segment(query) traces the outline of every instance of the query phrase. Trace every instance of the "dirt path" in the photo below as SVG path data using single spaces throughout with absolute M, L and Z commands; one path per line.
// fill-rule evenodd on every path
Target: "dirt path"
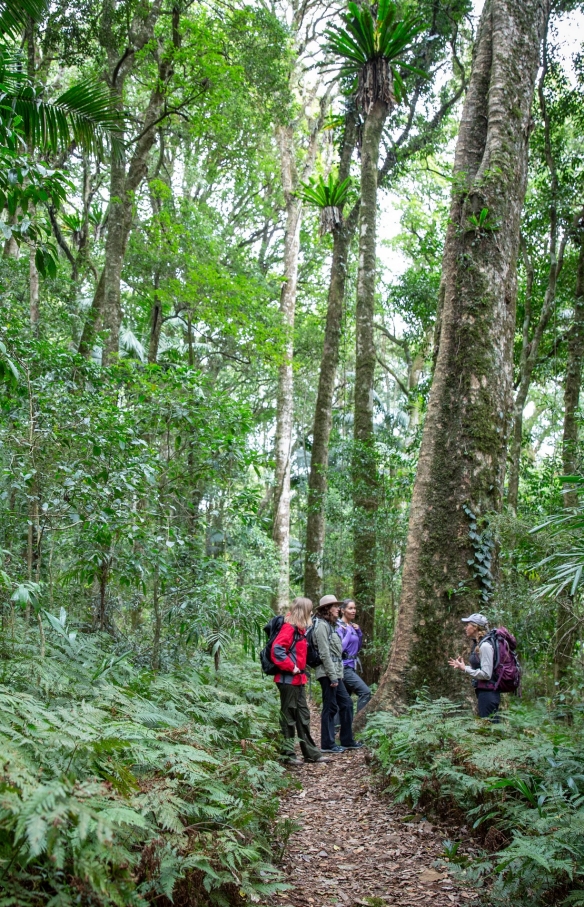
M 293 887 L 278 898 L 282 907 L 349 907 L 356 904 L 366 907 L 383 907 L 390 904 L 442 907 L 450 907 L 454 904 L 472 905 L 475 895 L 458 887 L 446 872 L 437 870 L 432 864 L 443 852 L 443 840 L 453 836 L 452 829 L 441 828 L 427 821 L 407 822 L 407 811 L 382 795 L 367 763 L 367 751 L 347 751 L 323 765 L 302 765 L 290 769 L 302 786 L 302 790 L 292 790 L 282 803 L 280 818 L 295 819 L 303 828 L 291 836 L 284 863 L 289 882 Z

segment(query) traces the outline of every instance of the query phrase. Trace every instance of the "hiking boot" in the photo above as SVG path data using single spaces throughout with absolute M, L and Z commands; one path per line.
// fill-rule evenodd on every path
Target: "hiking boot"
M 282 760 L 285 765 L 301 765 L 302 761 L 295 756 L 291 757 L 287 757 Z
M 353 743 L 349 745 L 344 747 L 344 749 L 358 749 L 363 747 L 365 743 L 358 741 L 354 741 Z
M 332 761 L 331 759 L 326 756 L 322 756 L 317 759 L 313 760 L 304 760 L 309 764 L 317 764 L 328 763 Z
M 335 744 L 332 748 L 326 749 L 321 749 L 321 753 L 334 754 L 338 754 L 344 752 L 345 747 Z

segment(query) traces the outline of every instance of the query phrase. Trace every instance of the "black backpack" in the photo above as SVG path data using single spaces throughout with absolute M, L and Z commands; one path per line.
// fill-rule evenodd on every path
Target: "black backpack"
M 313 622 L 306 632 L 307 650 L 307 666 L 311 668 L 315 668 L 322 665 L 322 660 L 319 654 L 315 639 L 314 638 L 314 630 L 319 619 L 315 618 Z M 328 635 L 332 635 L 332 627 Z
M 282 615 L 277 615 L 270 619 L 263 629 L 268 639 L 266 644 L 259 654 L 262 672 L 267 675 L 272 676 L 281 672 L 281 668 L 272 662 L 271 653 L 272 645 L 283 625 L 284 619 Z M 291 652 L 300 637 L 295 628 L 292 645 L 290 650 Z

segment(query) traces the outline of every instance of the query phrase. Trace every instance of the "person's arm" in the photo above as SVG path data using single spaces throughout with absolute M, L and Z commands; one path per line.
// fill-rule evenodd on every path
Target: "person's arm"
M 329 640 L 329 629 L 326 620 L 319 620 L 314 632 L 319 655 L 321 659 L 323 667 L 331 683 L 338 683 L 338 672 L 332 660 L 331 656 Z
M 353 629 L 356 634 L 358 638 L 358 645 L 357 652 L 361 651 L 362 645 L 362 639 L 363 635 L 362 631 L 360 627 L 354 624 L 353 625 Z
M 294 638 L 294 627 L 290 624 L 284 623 L 281 629 L 277 635 L 272 645 L 271 653 L 272 661 L 282 672 L 295 673 L 296 664 L 290 653 Z
M 476 680 L 491 680 L 494 666 L 494 650 L 493 645 L 489 642 L 485 642 L 480 648 L 480 667 L 476 669 L 472 669 L 469 665 L 465 666 L 465 672 L 472 678 Z

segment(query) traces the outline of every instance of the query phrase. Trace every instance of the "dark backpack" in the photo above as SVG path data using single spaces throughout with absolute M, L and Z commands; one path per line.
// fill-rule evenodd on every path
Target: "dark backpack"
M 319 618 L 315 618 L 313 622 L 306 632 L 307 650 L 307 666 L 311 668 L 315 668 L 323 664 L 319 653 L 314 636 L 314 631 L 318 622 Z M 329 636 L 333 634 L 332 626 L 329 632 Z
M 494 647 L 494 658 L 493 677 L 491 681 L 479 681 L 477 685 L 479 689 L 489 689 L 501 692 L 511 692 L 520 695 L 521 679 L 521 668 L 516 650 L 517 646 L 516 638 L 504 627 L 499 627 L 490 632 L 484 639 L 489 641 Z
M 262 672 L 267 675 L 272 676 L 281 672 L 281 668 L 272 661 L 271 652 L 272 646 L 284 623 L 284 617 L 280 614 L 270 619 L 263 629 L 268 639 L 266 644 L 259 654 Z M 290 651 L 295 647 L 297 642 L 300 637 L 295 628 L 294 636 Z

